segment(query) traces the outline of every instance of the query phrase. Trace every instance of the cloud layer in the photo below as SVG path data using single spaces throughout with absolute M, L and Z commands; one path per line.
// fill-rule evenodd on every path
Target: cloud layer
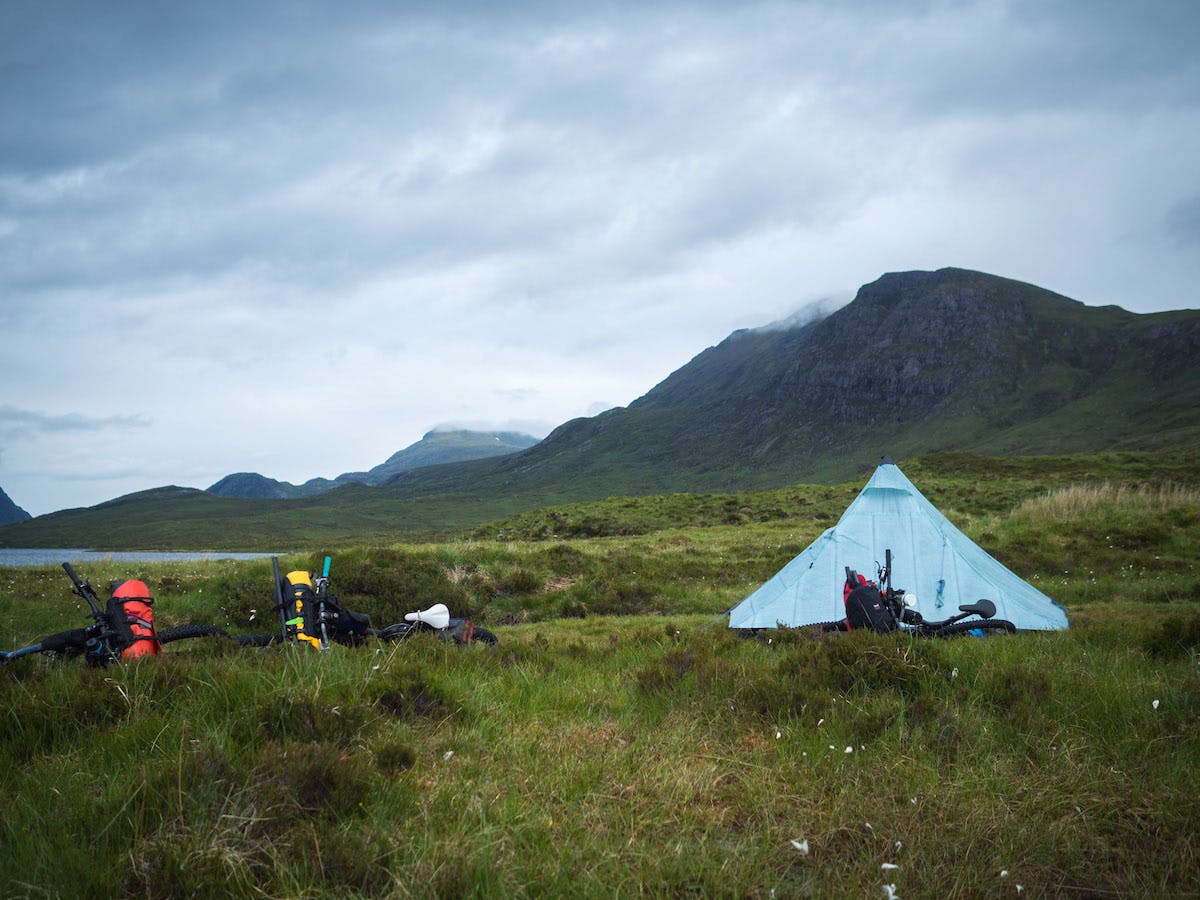
M 0 486 L 35 514 L 168 482 L 206 486 L 231 471 L 252 469 L 293 481 L 371 467 L 439 422 L 466 421 L 547 430 L 567 418 L 629 401 L 734 328 L 763 325 L 892 270 L 962 265 L 1034 282 L 1081 300 L 1142 311 L 1194 305 L 1200 251 L 1200 69 L 1196 4 L 1006 2 L 659 4 L 456 4 L 449 12 L 399 3 L 14 3 L 0 9 L 0 320 L 8 340 L 0 372 Z

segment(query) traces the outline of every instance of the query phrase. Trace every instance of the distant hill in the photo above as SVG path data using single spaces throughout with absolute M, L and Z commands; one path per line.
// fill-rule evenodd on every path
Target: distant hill
M 10 498 L 3 489 L 0 489 L 0 525 L 24 521 L 32 518 L 30 514 L 22 508 L 16 505 Z
M 120 522 L 102 507 L 43 516 L 28 525 L 0 527 L 0 546 L 118 545 L 113 541 L 166 541 L 186 523 L 186 546 L 226 546 L 239 534 L 242 546 L 279 546 L 281 541 L 344 540 L 461 527 L 544 506 L 618 496 L 768 489 L 802 481 L 832 483 L 867 474 L 886 452 L 898 461 L 950 451 L 1009 457 L 1159 450 L 1173 467 L 1200 449 L 1200 310 L 1137 314 L 1115 306 L 1093 308 L 1036 286 L 984 273 L 954 268 L 889 274 L 862 287 L 849 305 L 815 320 L 740 331 L 701 353 L 628 407 L 567 422 L 533 447 L 503 456 L 410 468 L 373 487 L 356 483 L 286 503 L 227 499 L 220 506 L 159 493 L 125 499 Z
M 208 488 L 208 492 L 221 496 L 254 499 L 294 499 L 316 495 L 347 484 L 379 485 L 400 473 L 427 466 L 499 456 L 523 450 L 537 443 L 538 438 L 515 432 L 482 432 L 467 430 L 435 430 L 425 434 L 421 440 L 395 453 L 384 462 L 365 472 L 344 473 L 333 479 L 315 478 L 299 485 L 273 479 L 257 473 L 237 473 L 226 476 Z
M 319 491 L 305 491 L 303 487 L 267 477 L 258 473 L 242 472 L 225 476 L 209 487 L 207 491 L 212 494 L 224 497 L 254 499 L 293 499 L 318 493 Z

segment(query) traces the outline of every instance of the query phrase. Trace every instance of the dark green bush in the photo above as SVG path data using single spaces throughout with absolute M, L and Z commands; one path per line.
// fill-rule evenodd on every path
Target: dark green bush
M 879 635 L 861 631 L 839 635 L 820 645 L 828 657 L 830 686 L 841 691 L 863 693 L 882 690 L 913 694 L 921 691 L 922 686 L 936 671 L 947 670 L 941 643 L 928 640 L 917 640 L 897 635 Z
M 461 711 L 461 703 L 438 683 L 420 671 L 401 671 L 393 673 L 375 683 L 370 692 L 371 698 L 382 712 L 389 716 L 403 720 L 426 718 L 441 719 Z
M 367 711 L 364 705 L 354 701 L 341 703 L 332 699 L 320 702 L 304 695 L 290 693 L 280 696 L 272 696 L 261 702 L 255 711 L 253 724 L 259 735 L 275 741 L 326 742 L 334 746 L 347 747 L 354 743 L 367 720 Z
M 335 592 L 346 606 L 369 614 L 376 625 L 385 625 L 402 620 L 405 613 L 443 602 L 455 616 L 478 618 L 478 612 L 465 589 L 451 581 L 441 563 L 429 553 L 405 552 L 393 550 L 366 550 L 340 556 L 337 576 L 333 583 Z
M 1051 684 L 1044 675 L 1019 662 L 988 665 L 982 670 L 971 691 L 971 700 L 990 710 L 999 719 L 1022 731 L 1032 730 L 1047 713 L 1047 705 L 1052 697 Z
M 204 587 L 205 596 L 211 594 L 214 603 L 219 603 L 218 610 L 225 620 L 220 624 L 232 624 L 243 627 L 250 623 L 253 615 L 255 622 L 272 623 L 274 614 L 274 593 L 273 576 L 254 571 L 239 570 L 220 576 Z
M 1150 656 L 1163 660 L 1169 660 L 1183 658 L 1196 651 L 1200 644 L 1200 614 L 1194 613 L 1187 615 L 1181 614 L 1169 616 L 1143 639 L 1143 647 Z
M 497 589 L 504 594 L 515 595 L 530 594 L 540 592 L 545 585 L 544 579 L 540 576 L 526 568 L 516 567 L 503 572 L 496 580 Z
M 557 543 L 549 547 L 539 551 L 533 556 L 533 560 L 541 566 L 545 566 L 552 574 L 560 577 L 571 576 L 576 576 L 586 571 L 590 565 L 589 557 L 573 546 L 562 543 Z
M 101 669 L 90 668 L 77 659 L 53 663 L 63 667 L 61 671 L 47 673 L 44 679 L 39 679 L 35 690 L 28 690 L 26 683 L 0 679 L 3 690 L 0 694 L 0 748 L 13 759 L 19 760 L 74 745 L 78 740 L 98 730 L 118 727 L 128 720 L 132 706 L 128 693 L 122 693 L 124 686 Z M 39 659 L 22 659 L 15 664 L 33 667 L 45 667 L 48 661 Z
M 668 649 L 659 661 L 641 668 L 636 674 L 636 679 L 639 689 L 644 693 L 650 695 L 672 693 L 678 689 L 682 680 L 696 668 L 699 652 L 697 647 L 693 645 L 684 647 Z
M 310 831 L 305 834 L 312 845 L 304 850 L 316 870 L 314 880 L 332 895 L 364 895 L 368 896 L 384 894 L 392 883 L 390 859 L 395 854 L 381 834 L 362 826 L 351 829 L 326 829 L 320 832 Z
M 662 585 L 657 579 L 634 572 L 614 571 L 607 577 L 586 579 L 573 586 L 570 591 L 572 598 L 585 604 L 588 611 L 595 615 L 638 615 L 659 612 Z
M 558 608 L 558 615 L 562 618 L 586 618 L 588 614 L 588 607 L 584 602 L 578 599 L 568 597 L 563 599 Z
M 416 763 L 416 753 L 409 745 L 398 741 L 385 741 L 374 748 L 374 759 L 376 766 L 381 773 L 387 775 L 397 774 L 411 768 Z
M 289 741 L 282 744 L 272 742 L 264 745 L 250 779 L 250 790 L 264 815 L 263 830 L 273 834 L 288 830 L 299 817 L 317 816 L 322 818 L 339 819 L 358 815 L 368 792 L 370 777 L 361 752 L 346 749 L 324 742 Z

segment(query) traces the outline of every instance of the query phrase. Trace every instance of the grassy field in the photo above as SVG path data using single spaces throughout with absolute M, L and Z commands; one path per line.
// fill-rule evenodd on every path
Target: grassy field
M 711 622 L 829 526 L 854 492 L 799 486 L 777 516 L 765 495 L 610 502 L 523 515 L 450 542 L 351 548 L 334 554 L 334 587 L 345 602 L 383 624 L 439 599 L 498 632 L 500 646 L 462 651 L 430 639 L 317 654 L 284 647 L 250 651 L 217 639 L 170 644 L 160 658 L 105 671 L 35 656 L 0 667 L 0 782 L 5 798 L 0 888 L 5 895 L 466 896 L 884 896 L 887 884 L 900 896 L 1193 896 L 1200 892 L 1200 768 L 1200 570 L 1200 491 L 1177 473 L 1048 478 L 1034 491 L 1034 471 L 938 474 L 936 459 L 910 477 L 975 539 L 1068 608 L 1068 632 L 941 642 L 859 634 L 822 639 L 801 629 L 748 641 Z M 85 572 L 95 583 L 140 576 L 152 587 L 160 627 L 202 620 L 249 632 L 271 626 L 269 563 L 93 564 Z M 85 620 L 61 570 L 0 569 L 0 646 L 10 648 Z M 282 562 L 315 569 L 324 548 Z

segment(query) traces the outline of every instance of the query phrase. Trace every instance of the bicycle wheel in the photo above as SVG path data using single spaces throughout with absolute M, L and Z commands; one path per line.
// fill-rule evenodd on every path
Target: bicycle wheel
M 178 626 L 158 632 L 158 640 L 161 645 L 184 639 L 215 636 L 229 638 L 244 646 L 254 646 L 259 647 L 266 646 L 281 639 L 280 635 L 273 633 L 245 634 L 232 635 L 220 626 L 196 623 Z
M 253 634 L 249 634 L 231 635 L 240 644 L 244 646 L 264 647 L 282 640 L 282 636 L 278 633 L 257 633 Z
M 160 644 L 166 644 L 177 640 L 210 636 L 229 636 L 228 632 L 218 626 L 207 624 L 187 624 L 162 630 L 157 633 L 157 639 Z
M 985 620 L 963 621 L 950 624 L 941 628 L 934 632 L 935 637 L 952 637 L 978 631 L 984 636 L 991 636 L 1014 633 L 1016 629 L 1015 625 L 1009 621 L 998 619 L 989 619 Z

